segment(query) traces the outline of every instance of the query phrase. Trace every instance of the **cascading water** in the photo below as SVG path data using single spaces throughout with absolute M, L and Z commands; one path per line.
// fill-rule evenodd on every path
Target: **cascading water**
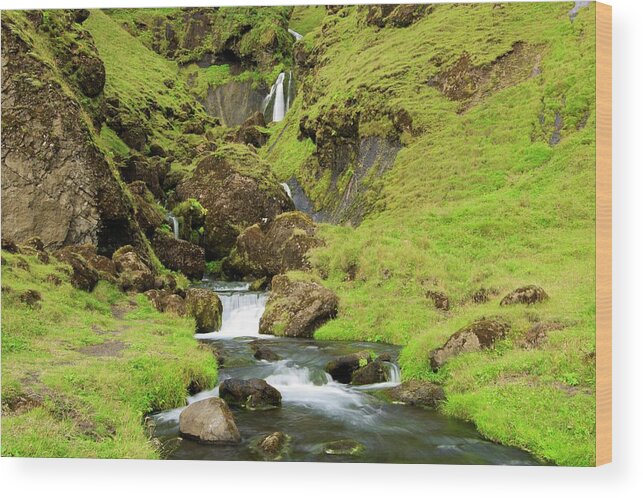
M 177 218 L 171 214 L 167 214 L 167 220 L 171 223 L 172 223 L 174 238 L 179 240 L 179 222 L 178 218 Z
M 284 94 L 284 85 L 285 73 L 281 72 L 275 84 L 276 87 L 273 108 L 273 113 L 272 120 L 276 122 L 280 121 L 284 118 L 286 109 L 286 100 Z
M 281 338 L 258 335 L 259 321 L 265 307 L 266 294 L 249 291 L 249 284 L 206 281 L 201 284 L 218 292 L 223 305 L 222 331 L 197 335 L 198 339 L 216 349 L 223 357 L 223 366 L 219 370 L 219 382 L 228 379 L 263 379 L 282 394 L 282 408 L 268 411 L 249 411 L 233 408 L 234 417 L 243 439 L 240 445 L 206 445 L 186 439 L 180 440 L 170 459 L 255 460 L 262 457 L 252 450 L 252 441 L 277 430 L 286 432 L 290 437 L 290 447 L 284 461 L 353 461 L 409 463 L 467 463 L 538 464 L 530 456 L 519 450 L 498 445 L 481 438 L 472 426 L 445 417 L 434 411 L 383 402 L 369 392 L 399 385 L 401 372 L 394 362 L 385 362 L 386 382 L 359 387 L 341 384 L 333 380 L 323 367 L 332 359 L 348 353 L 369 349 L 376 355 L 386 353 L 396 359 L 399 350 L 397 346 L 369 343 L 316 341 L 311 339 Z M 155 434 L 161 441 L 177 440 L 178 422 L 183 407 L 154 414 Z M 340 439 L 354 439 L 364 445 L 365 449 L 359 457 L 328 455 L 323 452 L 324 443 Z M 275 361 L 258 360 L 253 356 L 256 347 L 268 347 L 279 359 Z M 187 398 L 189 404 L 220 394 L 217 387 Z
M 288 184 L 286 183 L 281 183 L 281 185 L 283 189 L 291 200 L 292 200 L 292 195 L 291 190 Z
M 291 104 L 294 98 L 294 87 L 292 70 L 287 73 L 282 71 L 276 81 L 272 86 L 269 93 L 264 99 L 262 103 L 262 111 L 267 121 L 279 122 L 283 119 Z
M 293 30 L 289 28 L 288 31 L 295 39 L 297 41 L 303 38 L 303 35 L 300 34 Z

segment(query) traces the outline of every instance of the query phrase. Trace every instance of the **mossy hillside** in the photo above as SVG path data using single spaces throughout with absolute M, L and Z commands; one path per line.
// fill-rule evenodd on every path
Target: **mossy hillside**
M 177 165 L 189 163 L 194 155 L 194 150 L 206 140 L 202 134 L 185 133 L 186 122 L 202 123 L 206 131 L 215 124 L 207 117 L 204 109 L 188 91 L 180 78 L 177 62 L 168 60 L 149 49 L 101 10 L 93 10 L 83 26 L 91 33 L 99 54 L 105 65 L 106 72 L 105 97 L 118 97 L 120 112 L 128 119 L 139 122 L 149 133 L 147 148 L 152 142 L 161 145 L 173 158 Z M 101 131 L 101 136 L 105 138 L 105 145 L 112 148 L 113 153 L 123 155 L 123 145 L 112 137 L 116 134 L 104 124 L 107 130 Z
M 300 5 L 293 8 L 289 21 L 289 27 L 305 37 L 309 33 L 313 31 L 321 25 L 326 15 L 326 7 L 322 5 Z
M 313 40 L 319 54 L 312 74 L 303 80 L 301 109 L 294 108 L 282 126 L 352 98 L 360 112 L 360 133 L 387 134 L 392 127 L 387 116 L 402 108 L 412 117 L 412 133 L 401 133 L 403 148 L 363 223 L 356 228 L 325 225 L 320 229 L 327 246 L 314 251 L 313 260 L 319 274 L 340 297 L 340 316 L 317 331 L 317 339 L 363 339 L 404 344 L 400 360 L 404 377 L 444 381 L 448 397 L 444 412 L 473 421 L 484 435 L 504 443 L 522 447 L 551 462 L 569 465 L 592 465 L 595 451 L 594 392 L 595 365 L 594 232 L 595 77 L 593 7 L 581 10 L 572 24 L 568 17 L 569 3 L 441 6 L 408 28 L 372 28 L 356 15 L 326 16 L 324 36 Z M 489 93 L 464 110 L 462 101 L 450 100 L 427 82 L 457 61 L 466 50 L 477 67 L 492 63 L 511 50 L 517 41 L 539 48 L 535 74 Z M 511 322 L 512 333 L 492 351 L 461 355 L 436 374 L 430 371 L 427 355 L 458 329 L 483 316 L 502 316 Z M 536 306 L 499 307 L 501 295 L 529 282 L 543 286 L 552 299 Z M 517 345 L 523 334 L 537 321 L 563 322 L 565 329 L 549 332 L 549 339 L 541 348 L 525 350 Z M 305 158 L 278 166 L 280 179 L 296 174 L 309 194 L 324 180 L 306 174 Z M 300 153 L 305 145 L 287 130 L 273 136 L 266 150 Z M 445 291 L 452 304 L 448 312 L 437 311 L 426 295 L 427 290 Z M 561 142 L 549 145 L 557 111 L 562 119 Z M 491 290 L 491 301 L 476 305 L 471 296 L 482 287 Z
M 34 256 L 9 254 L 3 251 L 3 287 L 2 348 L 3 456 L 73 457 L 96 458 L 158 458 L 160 448 L 151 440 L 144 426 L 144 416 L 150 412 L 184 405 L 189 386 L 207 390 L 215 384 L 217 375 L 216 363 L 209 353 L 199 348 L 193 337 L 194 320 L 156 312 L 143 295 L 127 296 L 103 280 L 91 294 L 78 290 L 69 285 L 65 265 L 55 263 L 43 264 Z M 39 292 L 43 299 L 31 307 L 20 300 L 20 295 L 29 289 Z M 53 274 L 63 281 L 58 287 L 48 278 Z M 19 260 L 27 262 L 28 270 L 18 267 Z

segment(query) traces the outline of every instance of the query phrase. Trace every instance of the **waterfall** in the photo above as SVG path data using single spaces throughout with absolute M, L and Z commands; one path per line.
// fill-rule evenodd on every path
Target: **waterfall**
M 179 222 L 178 218 L 177 218 L 171 214 L 167 214 L 167 220 L 171 222 L 172 224 L 174 237 L 175 239 L 179 239 L 180 238 L 179 233 Z
M 286 109 L 285 106 L 284 90 L 283 85 L 285 77 L 285 73 L 283 72 L 279 74 L 277 81 L 275 85 L 276 86 L 272 120 L 276 122 L 281 121 L 284 117 Z
M 292 194 L 289 185 L 286 183 L 281 183 L 281 185 L 283 189 L 291 200 L 293 199 L 292 196 Z
M 295 39 L 297 41 L 303 38 L 303 35 L 300 34 L 293 30 L 289 28 L 288 27 L 288 31 Z
M 266 301 L 266 293 L 241 291 L 223 292 L 215 289 L 221 301 L 223 309 L 222 321 L 222 325 L 219 331 L 206 334 L 200 334 L 198 339 L 213 338 L 218 339 L 222 338 L 245 337 L 272 337 L 270 336 L 259 336 L 259 321 L 265 309 Z
M 401 371 L 398 365 L 388 362 L 384 364 L 388 367 L 388 371 L 386 373 L 387 382 L 397 385 L 401 383 Z

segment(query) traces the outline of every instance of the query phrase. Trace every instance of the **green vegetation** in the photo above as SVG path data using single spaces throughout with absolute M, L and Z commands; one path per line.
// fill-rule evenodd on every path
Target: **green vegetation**
M 312 5 L 308 6 L 295 6 L 291 15 L 289 23 L 289 27 L 298 33 L 304 36 L 315 29 L 320 26 L 326 15 L 326 8 L 322 5 Z
M 483 434 L 497 441 L 525 448 L 543 459 L 566 465 L 592 465 L 595 451 L 595 368 L 594 179 L 595 77 L 593 8 L 581 10 L 573 24 L 567 17 L 568 4 L 504 4 L 498 10 L 489 4 L 436 6 L 433 12 L 406 29 L 365 26 L 363 15 L 327 16 L 324 36 L 313 40 L 321 65 L 301 83 L 306 90 L 303 104 L 295 106 L 265 149 L 280 179 L 295 173 L 312 199 L 333 195 L 329 180 L 311 173 L 313 145 L 298 141 L 295 128 L 302 116 L 312 120 L 336 105 L 352 100 L 360 113 L 359 136 L 387 136 L 393 128 L 390 116 L 403 109 L 412 117 L 412 133 L 400 133 L 403 147 L 365 221 L 358 227 L 324 225 L 320 231 L 327 244 L 312 254 L 316 270 L 340 297 L 340 316 L 317 331 L 316 339 L 371 340 L 405 345 L 400 360 L 404 377 L 442 381 L 449 397 L 444 412 L 474 422 Z M 491 67 L 519 41 L 531 47 L 529 63 L 536 69 L 524 79 L 513 67 L 484 94 L 471 101 L 450 100 L 427 82 L 468 53 L 474 67 Z M 438 374 L 431 372 L 427 356 L 459 328 L 483 316 L 503 316 L 512 323 L 512 332 L 492 351 L 463 355 L 450 361 Z M 544 287 L 552 299 L 536 306 L 499 307 L 503 294 L 530 282 Z M 518 343 L 526 331 L 537 321 L 564 323 L 565 329 L 550 332 L 548 341 L 538 349 L 522 349 Z M 428 289 L 446 292 L 452 309 L 439 312 L 425 296 Z M 549 146 L 557 111 L 562 118 L 561 143 Z M 491 299 L 485 304 L 474 304 L 472 295 L 481 288 L 491 289 Z
M 158 458 L 160 448 L 151 441 L 143 425 L 145 415 L 150 412 L 184 405 L 189 387 L 203 389 L 212 388 L 217 378 L 216 363 L 210 353 L 199 348 L 193 337 L 194 320 L 156 312 L 143 295 L 127 296 L 103 280 L 92 293 L 77 290 L 68 283 L 67 267 L 52 260 L 51 264 L 43 264 L 34 256 L 8 254 L 3 251 L 2 324 L 2 421 L 3 425 L 2 456 L 17 456 L 107 458 Z M 36 291 L 42 297 L 32 305 L 24 303 L 20 296 L 27 290 Z M 63 282 L 58 286 L 51 275 Z

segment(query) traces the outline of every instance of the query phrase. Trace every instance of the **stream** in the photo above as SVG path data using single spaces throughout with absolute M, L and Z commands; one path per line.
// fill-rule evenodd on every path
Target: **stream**
M 376 343 L 320 341 L 258 335 L 258 324 L 265 307 L 266 293 L 248 291 L 248 284 L 204 280 L 200 285 L 216 290 L 223 304 L 223 321 L 221 331 L 197 335 L 198 339 L 220 352 L 224 358 L 224 367 L 219 369 L 219 383 L 228 378 L 262 378 L 282 393 L 282 408 L 266 411 L 232 410 L 243 441 L 237 445 L 208 445 L 184 438 L 179 440 L 168 458 L 198 460 L 262 460 L 253 450 L 251 442 L 278 430 L 292 437 L 285 461 L 415 463 L 534 465 L 539 463 L 525 452 L 484 440 L 472 425 L 446 417 L 435 411 L 417 407 L 387 403 L 373 395 L 374 391 L 400 383 L 399 369 L 394 363 L 390 364 L 387 383 L 356 387 L 337 383 L 323 370 L 327 362 L 338 356 L 368 349 L 378 353 L 390 353 L 393 363 L 397 359 L 400 347 Z M 154 414 L 154 436 L 164 443 L 179 437 L 178 420 L 183 407 Z M 353 439 L 365 445 L 365 451 L 359 456 L 326 455 L 323 451 L 324 443 L 341 439 Z M 280 360 L 273 362 L 254 359 L 252 345 L 256 340 L 280 356 Z M 201 392 L 189 398 L 188 403 L 218 395 L 218 387 L 213 390 Z

